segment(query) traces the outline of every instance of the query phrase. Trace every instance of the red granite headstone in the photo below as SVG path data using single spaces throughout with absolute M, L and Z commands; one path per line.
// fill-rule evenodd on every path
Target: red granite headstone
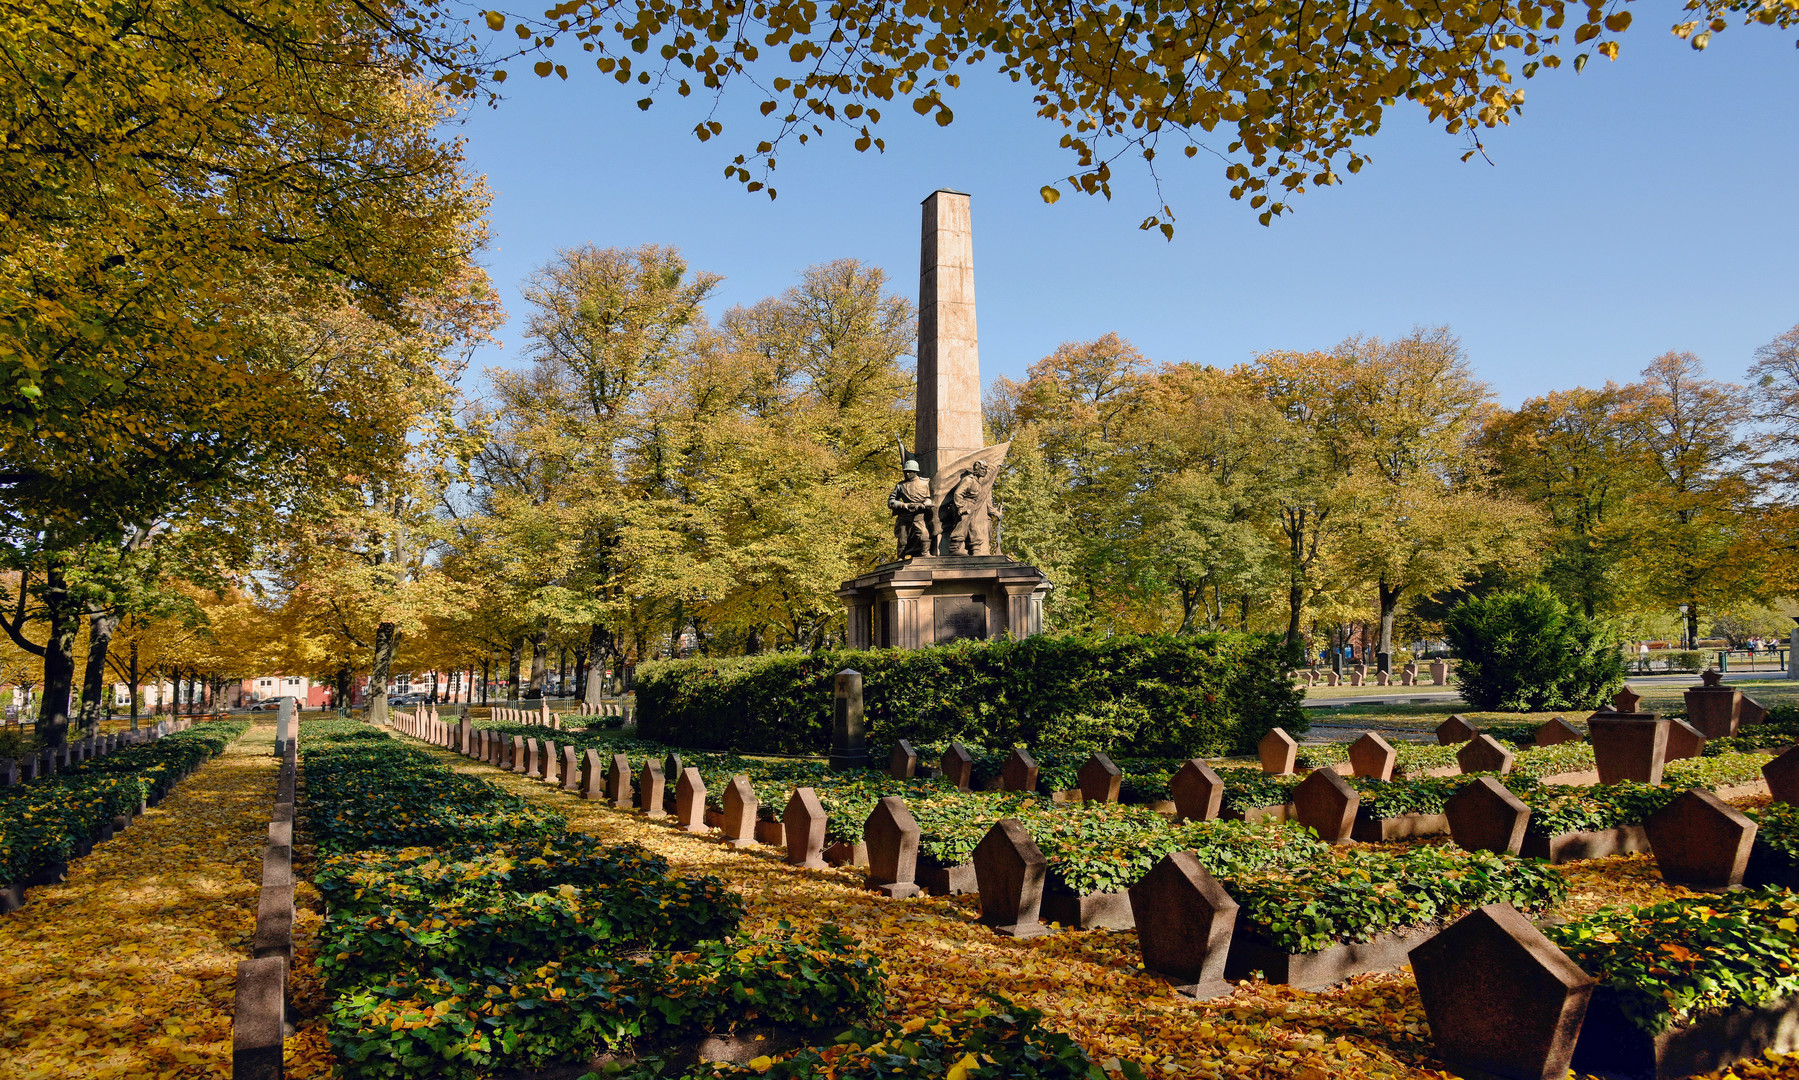
M 629 809 L 633 804 L 633 793 L 632 772 L 629 759 L 625 754 L 614 754 L 608 766 L 606 780 L 606 797 L 609 804 L 618 809 Z
M 1348 754 L 1354 776 L 1386 781 L 1391 781 L 1397 760 L 1396 750 L 1383 738 L 1374 732 L 1365 732 L 1349 747 Z
M 582 755 L 582 781 L 581 796 L 583 800 L 596 801 L 606 798 L 605 762 L 596 749 L 586 749 Z
M 1171 779 L 1171 793 L 1180 819 L 1190 821 L 1213 820 L 1220 814 L 1224 785 L 1218 774 L 1201 760 L 1196 758 L 1184 763 Z
M 1318 769 L 1309 774 L 1294 790 L 1292 800 L 1297 821 L 1315 831 L 1321 839 L 1334 844 L 1345 844 L 1349 842 L 1360 800 L 1358 793 L 1333 769 Z
M 1460 714 L 1450 716 L 1434 730 L 1440 745 L 1452 745 L 1472 740 L 1479 731 Z
M 706 803 L 706 788 L 699 769 L 690 767 L 682 770 L 677 781 L 676 796 L 676 816 L 681 827 L 689 833 L 702 834 L 709 831 L 705 821 Z
M 829 866 L 822 857 L 827 825 L 827 815 L 814 789 L 810 787 L 795 788 L 782 817 L 786 850 L 786 862 L 806 868 L 823 869 Z
M 1670 718 L 1668 722 L 1669 731 L 1665 762 L 1702 756 L 1706 738 L 1697 728 L 1683 720 Z
M 1022 938 L 1033 937 L 1052 932 L 1040 920 L 1042 894 L 1047 875 L 1047 861 L 1021 822 L 1015 819 L 1004 819 L 994 825 L 976 848 L 973 858 L 982 911 L 980 921 L 1003 935 Z
M 1534 734 L 1534 745 L 1540 747 L 1580 741 L 1584 738 L 1579 731 L 1570 724 L 1562 716 L 1557 716 L 1539 727 Z
M 917 859 L 921 830 L 903 799 L 898 796 L 887 796 L 880 800 L 865 823 L 864 834 L 870 878 L 875 890 L 894 898 L 917 896 L 922 891 L 916 883 Z
M 1723 890 L 1740 885 L 1758 827 L 1756 823 L 1708 790 L 1696 789 L 1685 792 L 1644 821 L 1644 826 L 1664 881 L 1697 889 Z
M 1109 756 L 1101 752 L 1094 752 L 1078 771 L 1079 784 L 1084 802 L 1118 802 L 1121 790 L 1122 772 Z
M 757 797 L 747 775 L 737 773 L 726 790 L 723 799 L 723 831 L 728 843 L 736 847 L 748 847 L 757 843 L 756 828 L 759 805 Z
M 971 789 L 973 762 L 972 755 L 957 741 L 953 741 L 941 759 L 941 770 L 946 780 L 957 788 L 966 791 Z
M 1459 1072 L 1516 1080 L 1561 1080 L 1566 1077 L 1595 982 L 1515 909 L 1502 903 L 1477 908 L 1409 952 L 1415 977 L 1439 1058 Z
M 660 763 L 651 758 L 647 758 L 638 776 L 637 807 L 649 817 L 658 818 L 666 816 L 665 803 L 665 778 Z
M 889 778 L 896 780 L 912 779 L 916 774 L 919 759 L 917 753 L 907 740 L 901 739 L 896 742 L 890 754 L 889 767 Z
M 1597 770 L 1602 784 L 1613 784 L 1628 780 L 1649 784 L 1660 784 L 1667 751 L 1669 721 L 1651 714 L 1595 713 L 1589 718 L 1588 725 Z
M 1024 748 L 1015 748 L 1004 761 L 1001 768 L 1002 789 L 1008 791 L 1035 792 L 1038 772 L 1038 765 L 1034 758 Z
M 1168 854 L 1128 890 L 1145 968 L 1172 980 L 1185 995 L 1206 999 L 1230 992 L 1233 986 L 1222 978 L 1239 905 L 1204 868 L 1193 853 L 1184 851 Z
M 1515 758 L 1512 751 L 1488 734 L 1480 733 L 1467 742 L 1457 753 L 1457 761 L 1462 773 L 1493 773 L 1504 775 L 1510 772 Z
M 1765 764 L 1761 770 L 1770 790 L 1773 801 L 1793 805 L 1799 805 L 1799 745 L 1789 748 Z
M 1480 776 L 1465 784 L 1444 802 L 1452 839 L 1460 848 L 1471 851 L 1484 850 L 1513 855 L 1519 854 L 1529 819 L 1529 808 L 1498 780 L 1489 776 Z
M 1265 774 L 1278 775 L 1294 773 L 1298 751 L 1298 742 L 1281 727 L 1273 727 L 1258 743 L 1258 753 L 1262 769 Z

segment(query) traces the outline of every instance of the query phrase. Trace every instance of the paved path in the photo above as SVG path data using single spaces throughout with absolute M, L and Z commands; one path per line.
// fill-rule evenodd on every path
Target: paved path
M 272 727 L 254 728 L 220 757 L 209 762 L 123 832 L 73 863 L 63 884 L 31 890 L 25 908 L 0 918 L 0 1073 L 8 1080 L 60 1080 L 64 1078 L 229 1077 L 235 964 L 248 958 L 277 773 Z

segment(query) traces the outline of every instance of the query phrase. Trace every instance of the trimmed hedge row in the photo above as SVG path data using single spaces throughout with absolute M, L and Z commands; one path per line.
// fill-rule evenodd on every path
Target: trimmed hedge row
M 1249 752 L 1271 727 L 1305 731 L 1300 692 L 1285 673 L 1279 638 L 1237 633 L 1190 636 L 1050 637 L 959 642 L 920 650 L 843 650 L 641 664 L 637 672 L 637 722 L 640 735 L 674 745 L 768 753 L 820 753 L 829 745 L 834 675 L 846 668 L 862 673 L 870 742 L 944 743 L 953 738 L 991 746 L 1028 745 L 1043 752 L 1104 750 L 1150 756 L 1214 755 Z

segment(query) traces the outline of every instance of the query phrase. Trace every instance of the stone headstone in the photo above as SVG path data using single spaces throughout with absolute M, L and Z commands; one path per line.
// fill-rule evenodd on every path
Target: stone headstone
M 1652 714 L 1596 713 L 1589 718 L 1588 725 L 1601 784 L 1615 784 L 1627 780 L 1659 785 L 1666 760 L 1669 722 Z
M 629 809 L 633 804 L 633 791 L 632 772 L 628 756 L 624 754 L 614 754 L 609 763 L 606 776 L 606 800 L 615 809 Z
M 1448 746 L 1468 741 L 1474 738 L 1479 731 L 1463 717 L 1458 714 L 1449 717 L 1434 730 L 1440 745 Z
M 649 817 L 658 818 L 666 816 L 665 803 L 665 779 L 661 765 L 652 758 L 646 758 L 643 768 L 639 771 L 636 799 L 637 807 Z
M 529 767 L 529 747 L 524 736 L 514 735 L 511 737 L 510 758 L 510 770 L 516 774 L 527 774 Z
M 941 770 L 946 780 L 960 790 L 966 791 L 971 789 L 973 762 L 972 755 L 957 741 L 952 740 L 941 761 Z
M 1522 801 L 1494 777 L 1480 776 L 1465 784 L 1445 801 L 1444 808 L 1453 841 L 1464 850 L 1473 851 L 1483 850 L 1516 856 L 1520 852 L 1531 811 Z
M 1761 771 L 1768 785 L 1773 801 L 1790 805 L 1799 805 L 1799 745 L 1789 748 L 1763 765 Z
M 1222 978 L 1239 906 L 1190 852 L 1180 851 L 1169 854 L 1128 889 L 1145 969 L 1169 978 L 1186 995 L 1203 999 L 1231 992 L 1232 986 Z
M 571 744 L 565 744 L 561 751 L 561 765 L 562 789 L 569 792 L 578 793 L 582 790 L 581 761 L 580 754 L 576 747 Z
M 748 847 L 757 843 L 755 833 L 759 807 L 758 800 L 747 774 L 736 774 L 726 789 L 723 799 L 723 831 L 728 843 L 736 847 Z
M 1409 953 L 1438 1058 L 1465 1075 L 1501 1077 L 1507 1080 L 1559 1080 L 1566 1078 L 1595 982 L 1515 909 L 1502 903 L 1476 908 Z
M 663 763 L 663 775 L 666 783 L 672 782 L 678 786 L 679 779 L 684 771 L 684 763 L 679 753 L 671 750 L 665 757 Z
M 1188 821 L 1214 820 L 1220 814 L 1224 785 L 1218 774 L 1198 758 L 1185 762 L 1171 779 L 1171 793 L 1179 818 Z
M 552 740 L 545 740 L 541 745 L 540 777 L 543 782 L 551 786 L 560 786 L 560 750 Z
M 1325 678 L 1327 687 L 1337 687 L 1340 683 L 1341 677 L 1339 671 L 1333 670 L 1326 673 Z
M 1511 771 L 1514 760 L 1513 752 L 1488 734 L 1480 733 L 1465 744 L 1457 753 L 1458 766 L 1463 774 L 1474 773 L 1493 773 L 1504 775 Z
M 1002 789 L 1008 791 L 1033 792 L 1036 788 L 1038 765 L 1034 758 L 1023 748 L 1015 748 L 1001 766 Z
M 1745 694 L 1740 699 L 1738 713 L 1740 725 L 1758 725 L 1766 722 L 1767 709 L 1753 698 Z
M 973 858 L 982 911 L 979 921 L 994 928 L 1001 935 L 1023 938 L 1039 936 L 1051 932 L 1040 920 L 1042 895 L 1047 876 L 1047 859 L 1018 819 L 1004 819 L 992 826 L 975 850 Z
M 1364 668 L 1358 667 L 1350 671 L 1348 678 L 1348 684 L 1353 687 L 1359 687 L 1364 684 L 1365 676 Z
M 1533 740 L 1535 746 L 1541 747 L 1582 741 L 1583 737 L 1579 731 L 1570 724 L 1560 715 L 1546 722 L 1536 729 Z
M 1334 769 L 1317 769 L 1310 773 L 1294 790 L 1292 800 L 1297 821 L 1315 831 L 1321 839 L 1334 844 L 1349 843 L 1360 801 L 1359 795 Z
M 1417 673 L 1414 667 L 1409 665 L 1400 673 L 1400 685 L 1409 687 L 1415 684 L 1417 677 Z
M 1433 685 L 1440 686 L 1447 685 L 1448 677 L 1448 666 L 1446 662 L 1440 661 L 1434 661 L 1429 666 L 1429 673 Z
M 889 765 L 889 775 L 891 779 L 898 780 L 912 779 L 916 774 L 918 763 L 918 754 L 907 740 L 899 739 L 895 744 L 890 754 Z
M 863 699 L 863 682 L 861 674 L 846 668 L 835 676 L 833 704 L 833 739 L 829 764 L 833 771 L 864 768 L 868 761 Z
M 895 898 L 915 897 L 921 891 L 916 882 L 916 868 L 921 829 L 900 796 L 887 796 L 880 800 L 865 823 L 864 839 L 867 850 L 869 875 L 876 891 Z
M 581 798 L 587 801 L 599 801 L 606 798 L 605 761 L 596 749 L 586 749 L 582 755 L 582 783 Z
M 1672 761 L 1702 756 L 1706 738 L 1697 728 L 1683 720 L 1670 718 L 1668 722 L 1669 733 L 1665 761 Z
M 1615 694 L 1612 700 L 1613 711 L 1620 713 L 1635 713 L 1642 697 L 1626 684 Z
M 524 774 L 527 779 L 542 779 L 542 749 L 538 740 L 533 737 L 525 739 L 526 761 L 526 768 Z
M 1688 722 L 1707 738 L 1719 738 L 1735 735 L 1740 720 L 1741 692 L 1721 685 L 1721 673 L 1709 670 L 1703 673 L 1704 685 L 1687 690 L 1684 695 Z
M 1740 885 L 1758 827 L 1755 822 L 1708 790 L 1688 790 L 1644 821 L 1644 827 L 1664 881 L 1697 889 L 1724 890 Z
M 1390 673 L 1385 671 L 1378 671 L 1376 674 L 1376 685 L 1384 687 L 1390 685 L 1391 679 Z
M 783 813 L 783 826 L 786 849 L 786 861 L 790 864 L 807 868 L 822 869 L 828 866 L 822 856 L 827 826 L 826 812 L 812 787 L 801 787 L 794 790 Z
M 1263 773 L 1273 775 L 1284 775 L 1294 773 L 1298 750 L 1298 742 L 1280 727 L 1274 727 L 1268 731 L 1258 743 L 1258 754 Z
M 705 821 L 706 805 L 706 789 L 700 770 L 690 767 L 681 770 L 676 789 L 676 818 L 683 830 L 690 833 L 701 834 L 709 831 Z
M 1354 776 L 1390 782 L 1397 762 L 1397 752 L 1385 739 L 1373 732 L 1365 732 L 1349 747 L 1348 754 Z
M 14 758 L 0 758 L 0 787 L 11 787 L 21 783 L 20 769 Z
M 1117 802 L 1120 796 L 1122 780 L 1122 771 L 1105 753 L 1094 752 L 1078 771 L 1079 784 L 1084 802 Z

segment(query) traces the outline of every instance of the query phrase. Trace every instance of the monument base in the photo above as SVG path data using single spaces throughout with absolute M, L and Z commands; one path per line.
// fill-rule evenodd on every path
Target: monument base
M 1042 632 L 1042 602 L 1052 586 L 1038 568 L 1001 556 L 920 556 L 879 566 L 869 573 L 843 584 L 838 591 L 848 612 L 848 648 L 917 648 L 967 638 L 991 640 L 1007 635 L 1022 639 Z

